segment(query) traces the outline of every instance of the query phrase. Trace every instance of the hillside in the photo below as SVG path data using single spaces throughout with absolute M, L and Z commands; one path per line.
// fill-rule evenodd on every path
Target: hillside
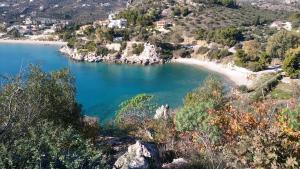
M 58 19 L 71 20 L 83 23 L 89 22 L 97 19 L 106 17 L 108 13 L 117 10 L 126 6 L 127 0 L 24 0 L 2 0 L 0 3 L 0 21 L 12 22 L 22 20 L 22 18 L 30 16 L 35 17 L 42 17 L 47 18 Z
M 300 1 L 298 0 L 239 0 L 238 2 L 243 5 L 250 4 L 254 6 L 256 6 L 264 9 L 279 10 L 292 10 L 294 11 L 299 10 L 300 5 Z

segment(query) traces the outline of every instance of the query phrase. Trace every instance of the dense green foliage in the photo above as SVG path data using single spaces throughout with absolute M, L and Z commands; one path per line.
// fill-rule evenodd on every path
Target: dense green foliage
M 300 53 L 300 47 L 299 47 L 295 49 L 289 49 L 291 50 L 287 51 L 282 67 L 285 72 L 286 72 L 288 76 L 292 77 L 296 77 L 298 76 L 300 72 L 299 73 L 300 65 L 299 67 Z
M 241 67 L 244 67 L 256 72 L 259 71 L 264 70 L 264 69 L 269 61 L 270 63 L 270 58 L 268 54 L 264 53 L 258 53 L 255 55 L 251 55 L 246 53 L 244 50 L 240 49 L 239 49 L 235 55 L 236 59 L 235 60 L 235 64 Z
M 228 28 L 215 29 L 217 30 L 210 31 L 206 31 L 203 29 L 202 28 L 198 29 L 197 34 L 198 32 L 197 38 L 200 39 L 211 41 L 225 45 L 229 46 L 233 46 L 234 45 L 238 42 L 242 40 L 243 38 L 242 32 L 236 28 L 232 27 L 226 27 Z
M 200 131 L 205 133 L 209 133 L 209 135 L 212 139 L 216 139 L 218 135 L 218 130 L 211 122 L 211 117 L 207 114 L 209 114 L 210 109 L 218 108 L 224 101 L 224 90 L 222 85 L 219 81 L 214 78 L 210 78 L 205 81 L 201 87 L 192 92 L 188 93 L 184 100 L 184 104 L 183 108 L 176 113 L 175 120 L 176 129 L 180 131 Z
M 123 18 L 127 20 L 128 24 L 134 26 L 142 26 L 140 27 L 148 26 L 152 25 L 154 21 L 158 19 L 160 16 L 160 12 L 159 10 L 151 9 L 147 10 L 141 9 L 143 10 L 133 9 L 128 9 L 121 11 L 118 15 L 119 18 Z
M 86 140 L 81 132 L 84 131 L 85 126 L 82 120 L 81 109 L 80 105 L 76 101 L 76 96 L 74 84 L 74 79 L 70 74 L 68 70 L 64 70 L 51 73 L 46 73 L 35 67 L 31 67 L 29 72 L 11 79 L 9 77 L 0 89 L 0 168 L 88 168 L 99 167 L 105 164 L 100 160 L 104 159 L 101 152 L 93 144 Z
M 289 21 L 292 22 L 293 29 L 294 28 L 298 28 L 300 25 L 300 13 L 296 12 L 298 13 L 294 13 L 289 17 Z
M 300 37 L 299 33 L 293 32 L 284 31 L 280 31 L 278 32 L 269 38 L 267 45 L 267 49 L 266 49 L 268 53 L 271 57 L 280 58 L 284 58 L 286 52 L 291 48 L 297 48 L 300 42 Z
M 139 55 L 140 54 L 144 51 L 144 44 L 138 44 L 134 43 L 132 46 L 132 50 L 133 54 Z
M 70 127 L 66 128 L 55 125 L 46 121 L 40 121 L 35 126 L 29 127 L 24 135 L 13 140 L 11 140 L 10 144 L 4 143 L 0 143 L 0 167 L 3 168 L 56 168 L 100 168 L 104 167 L 103 157 L 101 151 L 94 147 L 90 142 L 85 140 L 78 132 Z
M 144 120 L 153 116 L 157 107 L 157 106 L 153 101 L 153 96 L 151 95 L 144 94 L 140 94 L 128 100 L 121 103 L 119 109 L 116 114 L 115 122 L 118 126 L 122 128 L 126 128 L 131 125 L 134 125 L 130 123 L 132 122 L 138 122 L 142 123 Z
M 222 104 L 224 97 L 224 89 L 222 83 L 214 77 L 210 77 L 206 79 L 202 86 L 192 92 L 188 93 L 185 98 L 184 101 L 184 105 L 186 106 L 190 106 L 195 105 L 200 102 L 208 102 L 212 103 L 213 107 L 217 107 Z

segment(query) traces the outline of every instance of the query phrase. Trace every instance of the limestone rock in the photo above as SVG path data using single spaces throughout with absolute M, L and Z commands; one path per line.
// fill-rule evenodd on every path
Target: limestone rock
M 85 53 L 79 53 L 77 49 L 73 49 L 68 47 L 69 46 L 65 46 L 60 49 L 60 52 L 66 55 L 72 59 L 79 61 L 94 62 L 100 62 L 115 63 L 136 64 L 146 65 L 161 64 L 165 63 L 165 61 L 164 60 L 160 58 L 159 54 L 158 54 L 156 46 L 152 45 L 148 43 L 144 43 L 144 50 L 141 54 L 137 55 L 132 55 L 128 56 L 128 54 L 126 51 L 123 53 L 117 53 L 109 54 L 105 56 L 96 56 L 98 55 L 94 52 Z
M 167 105 L 163 105 L 157 109 L 155 115 L 154 114 L 154 119 L 163 119 L 165 120 L 169 118 L 169 106 Z
M 188 163 L 185 159 L 181 158 L 177 158 L 179 159 L 174 159 L 172 163 L 164 164 L 163 164 L 162 168 L 165 169 L 182 169 L 187 168 L 188 164 Z
M 140 141 L 138 141 L 133 145 L 129 146 L 127 152 L 120 157 L 119 157 L 115 163 L 113 168 L 116 169 L 149 169 L 153 164 L 155 168 L 160 168 L 159 155 L 158 149 L 157 149 L 155 145 L 148 143 L 144 143 Z

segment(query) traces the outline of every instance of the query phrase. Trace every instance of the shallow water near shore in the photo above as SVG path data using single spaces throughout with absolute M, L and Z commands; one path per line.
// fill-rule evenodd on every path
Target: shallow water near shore
M 40 66 L 46 72 L 58 70 L 64 68 L 69 68 L 76 79 L 77 95 L 78 101 L 83 105 L 84 113 L 91 116 L 96 116 L 102 121 L 108 121 L 113 119 L 116 110 L 121 102 L 134 96 L 141 93 L 154 94 L 159 104 L 168 104 L 173 108 L 180 106 L 186 93 L 198 87 L 210 73 L 209 71 L 198 68 L 200 67 L 181 64 L 170 64 L 150 66 L 128 65 L 123 65 L 99 63 L 84 63 L 71 60 L 58 52 L 58 46 L 48 45 L 9 44 L 0 44 L 0 75 L 15 75 L 27 68 L 29 64 L 35 64 Z

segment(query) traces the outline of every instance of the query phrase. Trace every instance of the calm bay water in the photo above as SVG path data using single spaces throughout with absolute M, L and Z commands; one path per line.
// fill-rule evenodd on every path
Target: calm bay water
M 134 65 L 122 65 L 98 63 L 82 63 L 73 61 L 60 54 L 57 46 L 36 45 L 14 44 L 0 44 L 0 75 L 16 75 L 21 69 L 25 69 L 30 64 L 37 64 L 45 71 L 52 71 L 64 68 L 69 68 L 76 79 L 77 95 L 77 99 L 83 106 L 85 114 L 98 117 L 102 120 L 109 120 L 113 118 L 116 110 L 121 102 L 134 96 L 141 93 L 146 93 L 155 95 L 160 104 L 168 104 L 173 108 L 182 104 L 182 100 L 186 93 L 199 86 L 209 74 L 209 72 L 192 66 L 177 64 L 170 64 L 151 66 L 147 67 Z

